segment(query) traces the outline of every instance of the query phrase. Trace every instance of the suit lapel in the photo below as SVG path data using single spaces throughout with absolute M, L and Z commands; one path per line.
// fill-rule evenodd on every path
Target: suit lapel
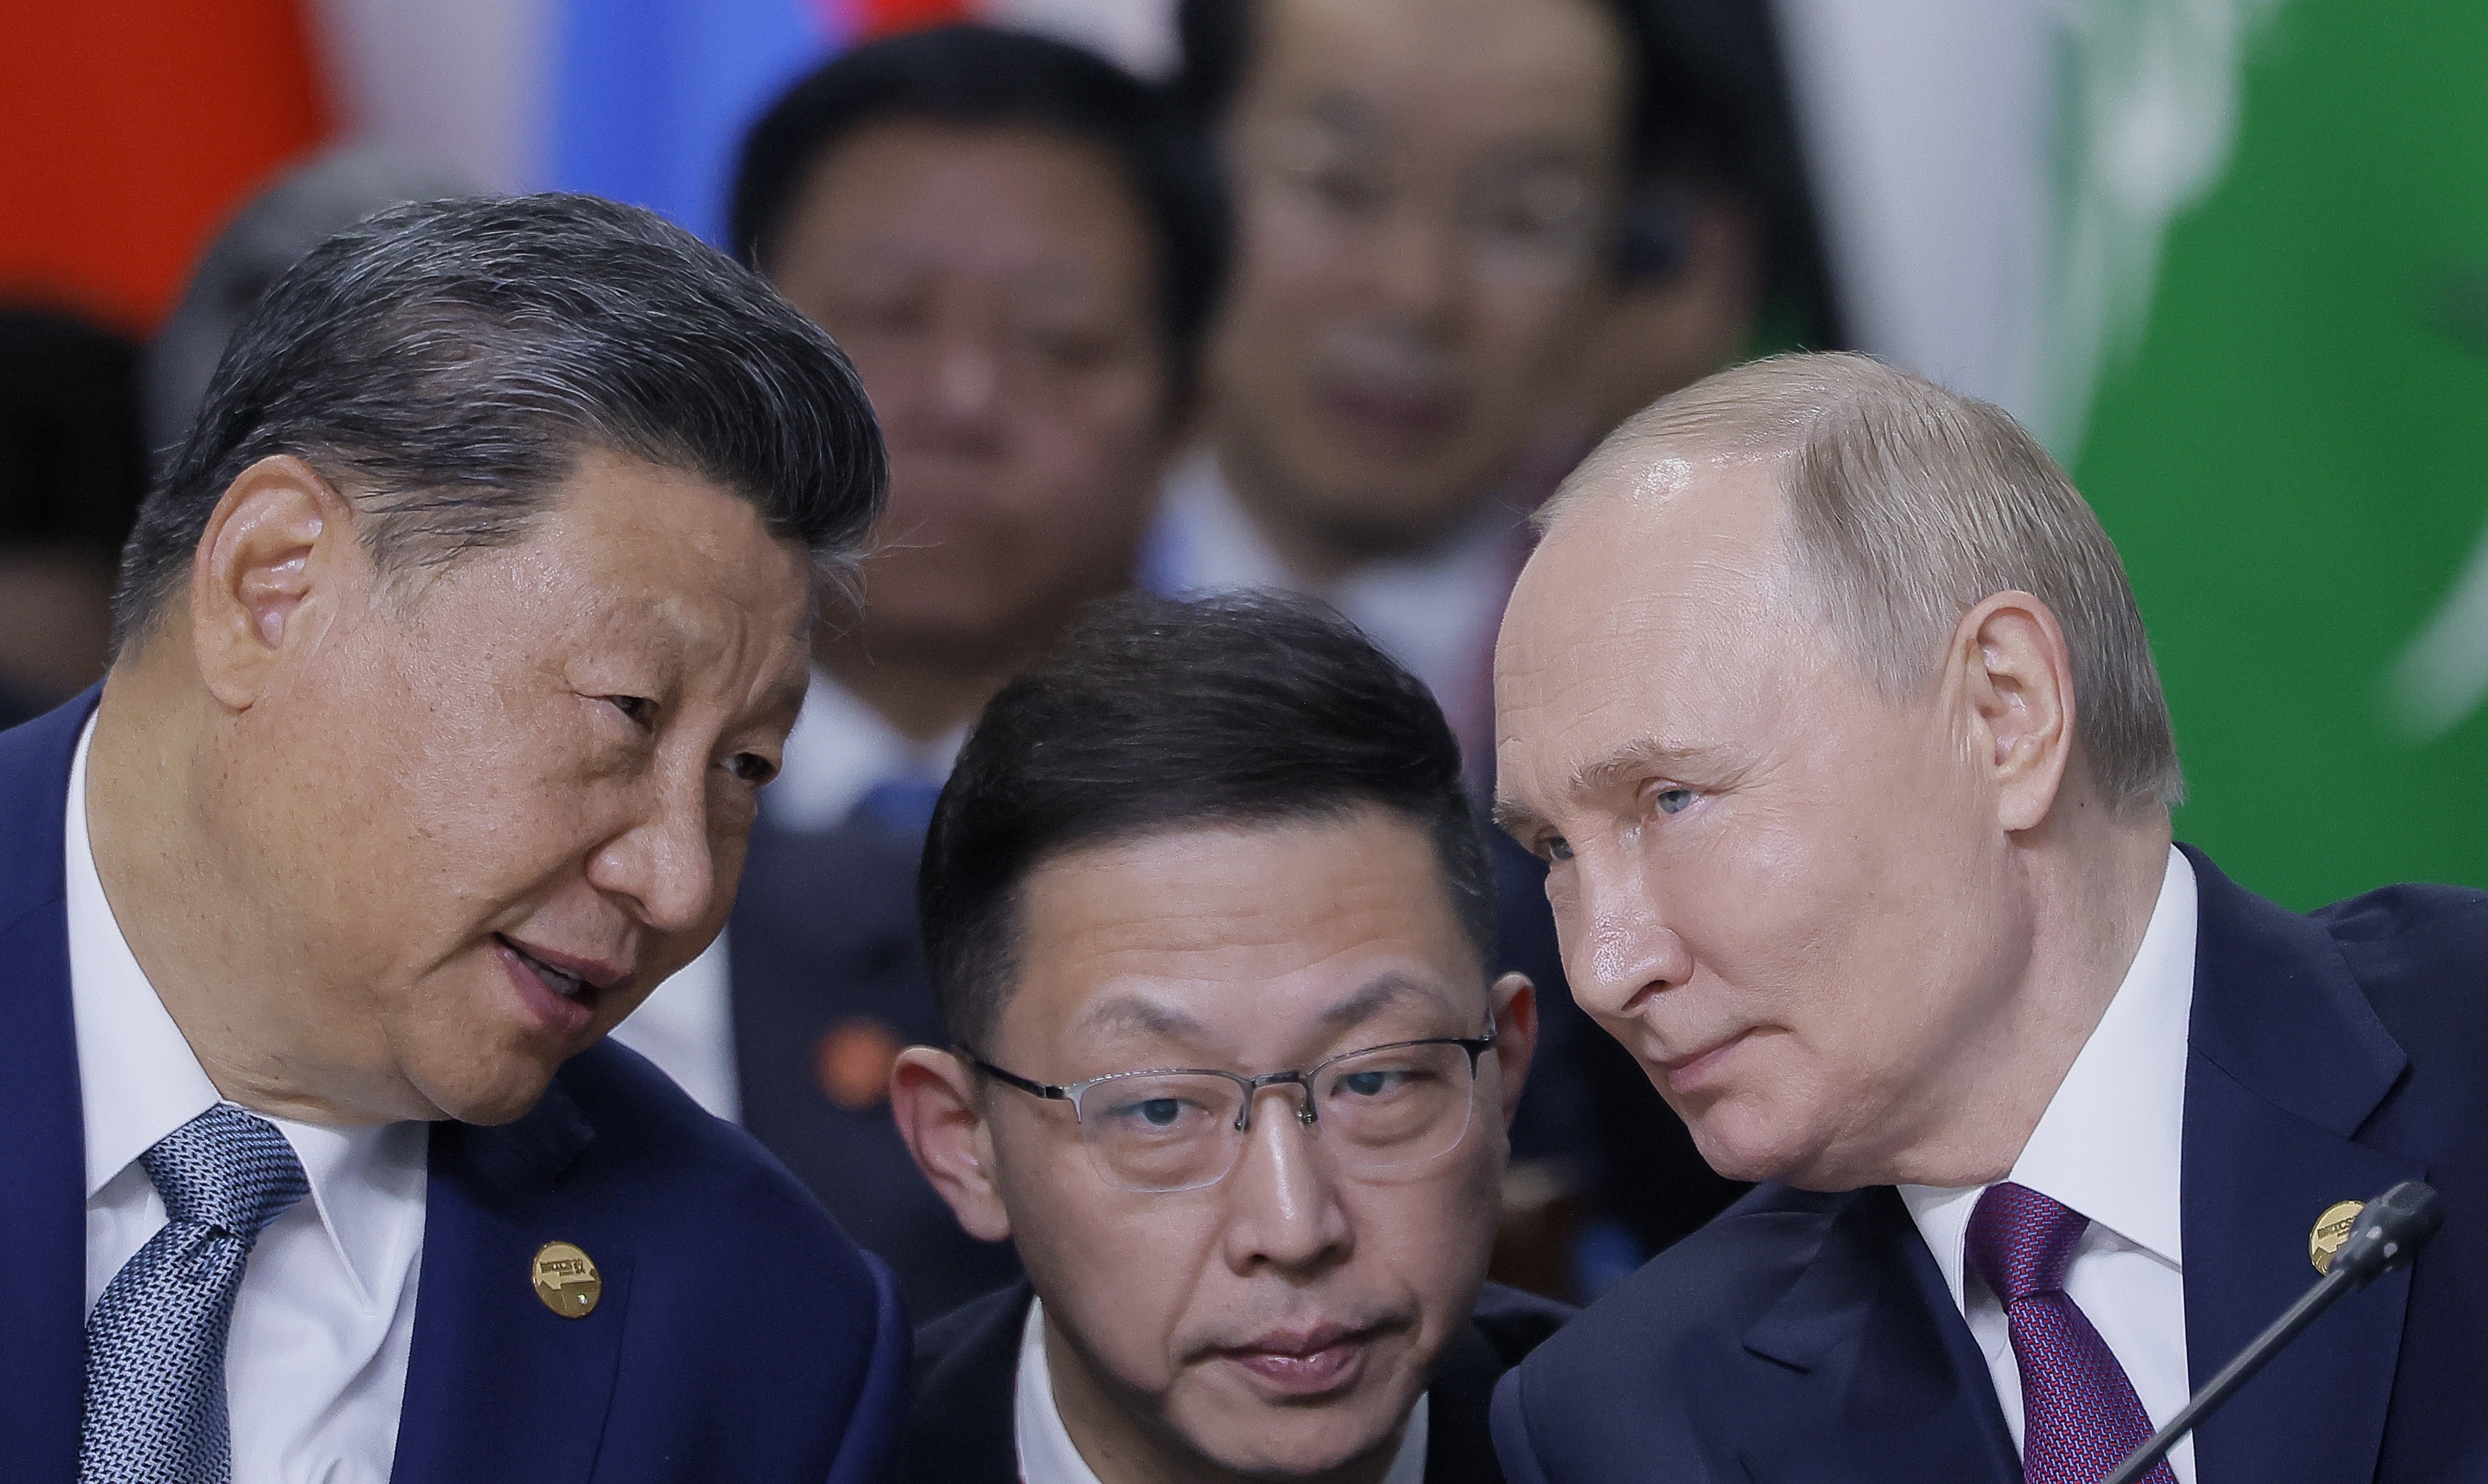
M 2018 1484 L 2022 1471 L 1982 1357 L 1898 1194 L 1888 1187 L 1871 1187 L 1847 1196 L 1826 1227 L 1821 1246 L 1778 1303 L 1748 1330 L 1744 1346 L 1757 1359 L 1795 1373 L 1792 1403 L 1748 1413 L 1758 1431 L 1739 1440 L 1739 1454 L 1755 1484 L 1827 1484 L 1832 1481 L 1945 1479 Z
M 594 1133 L 557 1080 L 529 1116 L 498 1128 L 441 1123 L 433 1127 L 424 1243 L 415 1325 L 392 1479 L 402 1484 L 446 1484 L 525 1478 L 532 1484 L 563 1484 L 591 1478 L 615 1385 L 631 1291 L 630 1234 L 558 1200 L 560 1181 L 582 1156 Z M 596 1309 L 582 1318 L 558 1317 L 536 1298 L 531 1282 L 533 1258 L 545 1241 L 570 1241 L 589 1253 L 604 1282 Z
M 76 738 L 99 693 L 92 690 L 78 700 L 0 736 L 0 1083 L 11 1132 L 0 1144 L 0 1481 L 55 1481 L 74 1475 L 82 1396 L 85 1244 L 83 1124 L 71 1003 L 64 887 L 64 836 L 67 783 Z
M 902 1477 L 914 1484 L 1010 1484 L 1020 1478 L 1016 1448 L 1015 1407 L 1018 1356 L 1033 1289 L 1025 1279 L 938 1321 L 919 1334 L 917 1390 L 904 1431 Z
M 2321 928 L 2241 890 L 2190 849 L 2199 885 L 2198 950 L 2186 1096 L 2182 1208 L 2188 1347 L 2193 1383 L 2198 1386 L 2316 1280 L 2306 1243 L 2319 1213 L 2336 1201 L 2368 1199 L 2401 1179 L 2426 1177 L 2420 1164 L 2352 1138 L 2408 1065 Z M 2406 1270 L 2341 1301 L 2201 1429 L 2196 1444 L 2200 1484 L 2239 1484 L 2281 1477 L 2365 1480 L 2375 1473 L 2409 1290 Z

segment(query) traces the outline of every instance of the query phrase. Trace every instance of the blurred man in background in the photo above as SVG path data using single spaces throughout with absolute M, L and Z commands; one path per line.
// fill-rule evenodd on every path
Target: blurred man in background
M 1237 214 L 1237 264 L 1211 340 L 1205 445 L 1171 478 L 1147 581 L 1168 591 L 1276 585 L 1328 600 L 1425 680 L 1453 721 L 1482 799 L 1490 758 L 1490 657 L 1495 625 L 1529 544 L 1525 517 L 1606 423 L 1742 352 L 1765 303 L 1799 300 L 1794 323 L 1817 327 L 1821 272 L 1783 270 L 1814 259 L 1767 18 L 1760 5 L 1635 0 L 1184 0 L 1179 92 L 1219 143 Z M 1529 1165 L 1513 1191 L 1515 1208 L 1551 1213 L 1512 1232 L 1506 1270 L 1550 1292 L 1573 1289 L 1569 1207 L 1601 1165 L 1624 1162 L 1596 1204 L 1634 1213 L 1622 1263 L 1701 1222 L 1735 1193 L 1702 1165 L 1669 1113 L 1569 1007 L 1535 863 L 1498 839 L 1502 965 L 1529 972 L 1548 1000 L 1544 1070 L 1514 1137 Z
M 146 490 L 147 463 L 140 426 L 136 346 L 129 338 L 64 311 L 35 306 L 0 307 L 0 728 L 25 721 L 72 697 L 102 674 L 108 653 L 111 588 L 117 555 Z
M 1030 1276 L 921 1332 L 907 1474 L 922 1484 L 1206 1484 L 1244 1478 L 1349 1484 L 1500 1484 L 1484 1426 L 1492 1383 L 1568 1317 L 1563 1307 L 1482 1285 L 1496 1226 L 1507 1139 L 1535 1040 L 1534 990 L 1522 975 L 1493 975 L 1493 876 L 1454 738 L 1423 686 L 1354 632 L 1299 598 L 1237 593 L 1193 603 L 1132 596 L 1094 612 L 987 708 L 963 752 L 927 843 L 921 908 L 947 1047 L 907 1051 L 892 1095 L 915 1154 L 971 1230 L 1018 1237 Z
M 253 195 L 220 230 L 197 263 L 177 310 L 147 348 L 142 369 L 148 440 L 161 459 L 169 459 L 186 434 L 227 340 L 271 282 L 318 244 L 375 212 L 403 203 L 472 194 L 475 188 L 439 170 L 410 164 L 373 145 L 347 145 L 326 150 L 283 171 Z
M 665 988 L 633 1037 L 716 1109 L 736 1115 L 808 1183 L 862 1243 L 893 1264 L 915 1312 L 929 1317 L 1015 1272 L 1008 1247 L 969 1239 L 917 1172 L 889 1119 L 887 1076 L 901 1045 L 939 1037 L 914 920 L 915 866 L 933 800 L 967 724 L 1004 677 L 1089 599 L 1126 586 L 1167 460 L 1188 426 L 1194 354 L 1220 269 L 1224 239 L 1215 186 L 1154 93 L 1087 52 L 1033 37 L 953 27 L 851 51 L 795 86 L 756 127 L 746 148 L 733 208 L 736 248 L 853 356 L 891 449 L 892 494 L 855 596 L 824 620 L 812 690 L 755 833 L 745 891 L 721 952 Z

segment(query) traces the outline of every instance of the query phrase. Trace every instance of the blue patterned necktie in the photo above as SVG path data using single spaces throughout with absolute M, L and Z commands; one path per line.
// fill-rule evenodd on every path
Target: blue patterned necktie
M 168 1220 L 115 1275 L 87 1320 L 84 1413 L 78 1484 L 228 1484 L 231 1470 L 225 1369 L 228 1331 L 246 1259 L 262 1229 L 308 1192 L 307 1180 L 287 1139 L 271 1123 L 223 1104 L 184 1124 L 139 1157 L 166 1207 Z
M 2028 1484 L 2098 1484 L 2152 1435 L 2153 1425 L 2129 1377 L 2088 1318 L 2064 1291 L 2066 1273 L 2077 1246 L 2090 1224 L 2087 1217 L 2034 1190 L 2009 1182 L 1991 1186 L 1979 1199 L 1967 1230 L 1966 1262 L 2003 1303 L 2022 1380 L 2024 1408 L 2024 1477 Z M 2143 1484 L 2175 1484 L 2174 1472 L 2164 1457 L 2143 1475 Z

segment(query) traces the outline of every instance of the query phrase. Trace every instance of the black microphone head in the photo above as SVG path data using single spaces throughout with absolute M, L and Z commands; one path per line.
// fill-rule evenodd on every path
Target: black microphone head
M 2367 1203 L 2359 1213 L 2352 1233 L 2334 1256 L 2327 1275 L 2349 1274 L 2348 1287 L 2359 1288 L 2408 1262 L 2416 1251 L 2435 1235 L 2444 1221 L 2443 1202 L 2434 1188 L 2418 1181 L 2405 1181 Z

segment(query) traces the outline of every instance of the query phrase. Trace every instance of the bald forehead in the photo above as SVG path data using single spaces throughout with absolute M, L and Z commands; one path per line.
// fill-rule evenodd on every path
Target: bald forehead
M 1576 526 L 1593 525 L 1603 535 L 1663 536 L 1677 545 L 1712 533 L 1735 538 L 1781 531 L 1788 512 L 1783 477 L 1788 456 L 1781 452 L 1708 452 L 1677 443 L 1652 442 L 1639 447 L 1603 445 L 1577 469 L 1541 514 L 1541 546 L 1555 543 Z

